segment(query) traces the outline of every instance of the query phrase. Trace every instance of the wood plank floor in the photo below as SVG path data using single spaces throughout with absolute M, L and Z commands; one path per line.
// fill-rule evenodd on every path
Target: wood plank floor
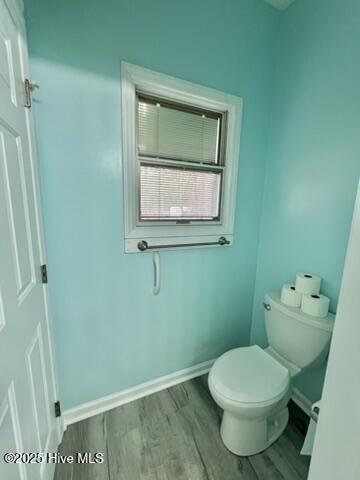
M 309 457 L 299 456 L 304 437 L 291 422 L 280 439 L 265 452 L 249 457 L 238 457 L 232 454 L 223 446 L 219 433 L 221 412 L 211 398 L 204 378 L 198 378 L 176 386 L 69 426 L 59 448 L 59 453 L 69 455 L 78 452 L 100 452 L 104 454 L 104 464 L 58 464 L 56 468 L 55 480 L 303 480 L 307 478 Z

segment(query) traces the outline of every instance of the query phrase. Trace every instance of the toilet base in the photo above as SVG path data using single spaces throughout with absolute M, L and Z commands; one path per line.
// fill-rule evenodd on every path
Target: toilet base
M 233 453 L 240 456 L 250 456 L 258 453 L 268 448 L 274 442 L 278 439 L 285 429 L 287 425 L 289 417 L 288 407 L 284 407 L 279 411 L 269 417 L 246 419 L 240 418 L 232 413 L 224 411 L 220 431 L 223 442 L 227 449 Z

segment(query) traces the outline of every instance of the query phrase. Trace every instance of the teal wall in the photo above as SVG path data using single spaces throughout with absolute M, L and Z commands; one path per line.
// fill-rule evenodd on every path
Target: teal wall
M 323 292 L 332 298 L 331 308 L 335 312 L 357 182 L 360 174 L 360 94 L 359 30 L 360 4 L 357 0 L 298 0 L 285 12 L 280 14 L 260 0 L 204 0 L 175 2 L 166 0 L 126 0 L 90 1 L 26 0 L 26 11 L 33 78 L 41 85 L 34 107 L 37 125 L 40 168 L 54 326 L 61 395 L 65 408 L 120 390 L 215 357 L 231 347 L 251 342 L 266 345 L 262 301 L 265 291 L 279 290 L 282 284 L 293 280 L 296 271 L 311 270 L 323 277 Z M 157 298 L 152 295 L 152 267 L 149 255 L 124 255 L 121 162 L 121 129 L 119 71 L 123 60 L 244 97 L 244 110 L 234 247 L 222 250 L 210 249 L 162 253 L 162 292 Z M 310 399 L 320 398 L 324 368 L 307 372 L 297 380 L 297 385 Z
M 37 125 L 39 158 L 50 284 L 61 398 L 65 409 L 215 357 L 231 347 L 249 343 L 269 115 L 274 47 L 273 34 L 277 29 L 279 14 L 261 0 L 150 0 L 62 0 L 29 0 L 25 2 L 33 79 L 41 85 L 34 108 Z M 234 247 L 221 250 L 208 249 L 162 253 L 162 291 L 156 298 L 152 293 L 153 270 L 149 255 L 124 255 L 121 162 L 121 129 L 119 73 L 121 59 L 158 71 L 244 97 L 244 110 Z
M 293 281 L 296 271 L 311 271 L 323 277 L 323 292 L 332 299 L 331 308 L 335 312 L 355 195 L 360 173 L 360 92 L 360 63 L 359 59 L 360 39 L 360 0 L 297 0 L 281 18 L 277 43 L 277 58 L 275 68 L 273 100 L 267 162 L 253 314 L 252 342 L 266 344 L 263 313 L 261 302 L 266 291 L 279 290 L 282 284 Z M 324 368 L 309 371 L 297 380 L 297 386 L 312 400 L 318 399 L 321 393 Z

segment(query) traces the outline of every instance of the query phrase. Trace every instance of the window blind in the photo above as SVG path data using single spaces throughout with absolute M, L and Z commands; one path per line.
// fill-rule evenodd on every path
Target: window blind
M 219 213 L 221 182 L 221 173 L 207 170 L 186 169 L 156 165 L 141 164 L 140 169 L 140 220 L 213 220 L 219 218 Z
M 203 112 L 196 109 L 192 111 L 185 108 L 181 109 L 178 105 L 173 106 L 139 96 L 138 101 L 138 149 L 139 155 L 203 163 L 219 164 L 219 141 L 221 122 L 221 114 L 210 112 Z

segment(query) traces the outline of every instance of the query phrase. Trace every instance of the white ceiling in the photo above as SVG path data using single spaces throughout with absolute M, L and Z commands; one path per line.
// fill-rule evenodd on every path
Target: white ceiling
M 288 8 L 294 1 L 295 0 L 264 0 L 275 8 L 280 10 L 284 10 Z

